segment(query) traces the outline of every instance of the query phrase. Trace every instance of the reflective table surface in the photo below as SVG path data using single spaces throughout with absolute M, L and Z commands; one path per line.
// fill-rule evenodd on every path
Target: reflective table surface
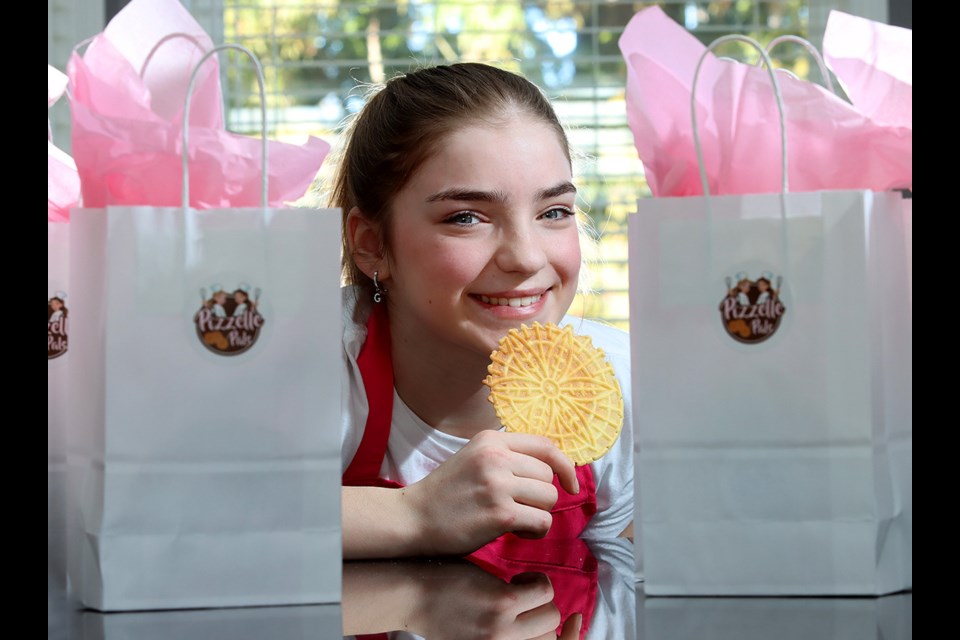
M 912 592 L 873 598 L 810 598 L 648 597 L 643 592 L 643 583 L 636 581 L 632 542 L 626 539 L 598 542 L 571 541 L 563 545 L 522 547 L 503 554 L 446 559 L 348 562 L 343 563 L 343 596 L 340 604 L 102 613 L 79 608 L 56 581 L 48 581 L 48 638 L 157 640 L 171 638 L 186 640 L 288 640 L 356 638 L 360 640 L 445 640 L 563 638 L 646 640 L 910 640 L 912 636 Z

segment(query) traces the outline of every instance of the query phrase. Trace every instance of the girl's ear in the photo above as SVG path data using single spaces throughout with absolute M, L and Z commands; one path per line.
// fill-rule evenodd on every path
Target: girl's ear
M 383 281 L 389 277 L 389 271 L 388 262 L 385 258 L 380 226 L 367 218 L 357 207 L 353 207 L 348 214 L 347 221 L 347 228 L 352 260 L 363 273 L 372 278 L 374 271 L 378 272 L 378 280 Z

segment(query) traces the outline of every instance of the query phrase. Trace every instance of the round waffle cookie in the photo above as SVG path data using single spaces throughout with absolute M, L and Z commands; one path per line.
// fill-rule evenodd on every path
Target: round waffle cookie
M 544 325 L 535 322 L 531 328 L 524 325 L 511 331 L 500 340 L 497 351 L 493 351 L 484 384 L 490 388 L 489 400 L 493 403 L 497 416 L 508 431 L 543 435 L 551 439 L 578 467 L 597 460 L 610 449 L 619 436 L 623 422 L 623 400 L 618 380 L 602 349 L 595 347 L 589 337 L 576 335 L 569 325 L 561 328 L 551 322 Z

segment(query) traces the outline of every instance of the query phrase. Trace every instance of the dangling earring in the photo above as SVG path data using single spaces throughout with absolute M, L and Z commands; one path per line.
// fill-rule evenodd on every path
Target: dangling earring
M 373 295 L 373 299 L 375 303 L 382 303 L 383 295 L 387 292 L 386 288 L 381 288 L 378 279 L 378 271 L 375 271 L 372 278 L 375 290 Z

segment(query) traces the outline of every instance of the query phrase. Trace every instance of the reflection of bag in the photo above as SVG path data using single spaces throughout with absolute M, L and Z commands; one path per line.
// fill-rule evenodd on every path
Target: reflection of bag
M 860 190 L 787 193 L 784 177 L 783 193 L 709 196 L 643 198 L 628 223 L 635 406 L 644 407 L 635 420 L 638 448 L 638 556 L 642 548 L 646 595 L 884 594 L 912 587 L 912 320 L 903 210 L 899 193 Z
M 645 638 L 669 638 L 673 640 L 699 640 L 705 637 L 745 640 L 769 640 L 773 638 L 805 638 L 821 640 L 850 640 L 905 639 L 912 638 L 912 592 L 876 598 L 748 598 L 736 597 L 645 598 L 637 605 L 643 607 L 637 617 L 643 621 Z M 704 630 L 719 630 L 708 636 Z
M 135 639 L 140 640 L 210 640 L 216 638 L 227 638 L 234 640 L 292 640 L 340 638 L 343 624 L 340 606 L 304 605 L 295 607 L 246 607 L 229 609 L 196 609 L 107 613 L 88 610 L 76 613 L 83 640 Z
M 267 208 L 265 183 L 261 208 L 195 210 L 186 206 L 189 185 L 184 172 L 184 207 L 109 206 L 104 209 L 74 209 L 71 221 L 71 384 L 70 388 L 68 569 L 71 589 L 84 605 L 100 610 L 119 610 L 337 602 L 340 595 L 339 422 L 340 388 L 337 370 L 322 365 L 340 359 L 341 331 L 339 300 L 339 218 L 334 211 Z

